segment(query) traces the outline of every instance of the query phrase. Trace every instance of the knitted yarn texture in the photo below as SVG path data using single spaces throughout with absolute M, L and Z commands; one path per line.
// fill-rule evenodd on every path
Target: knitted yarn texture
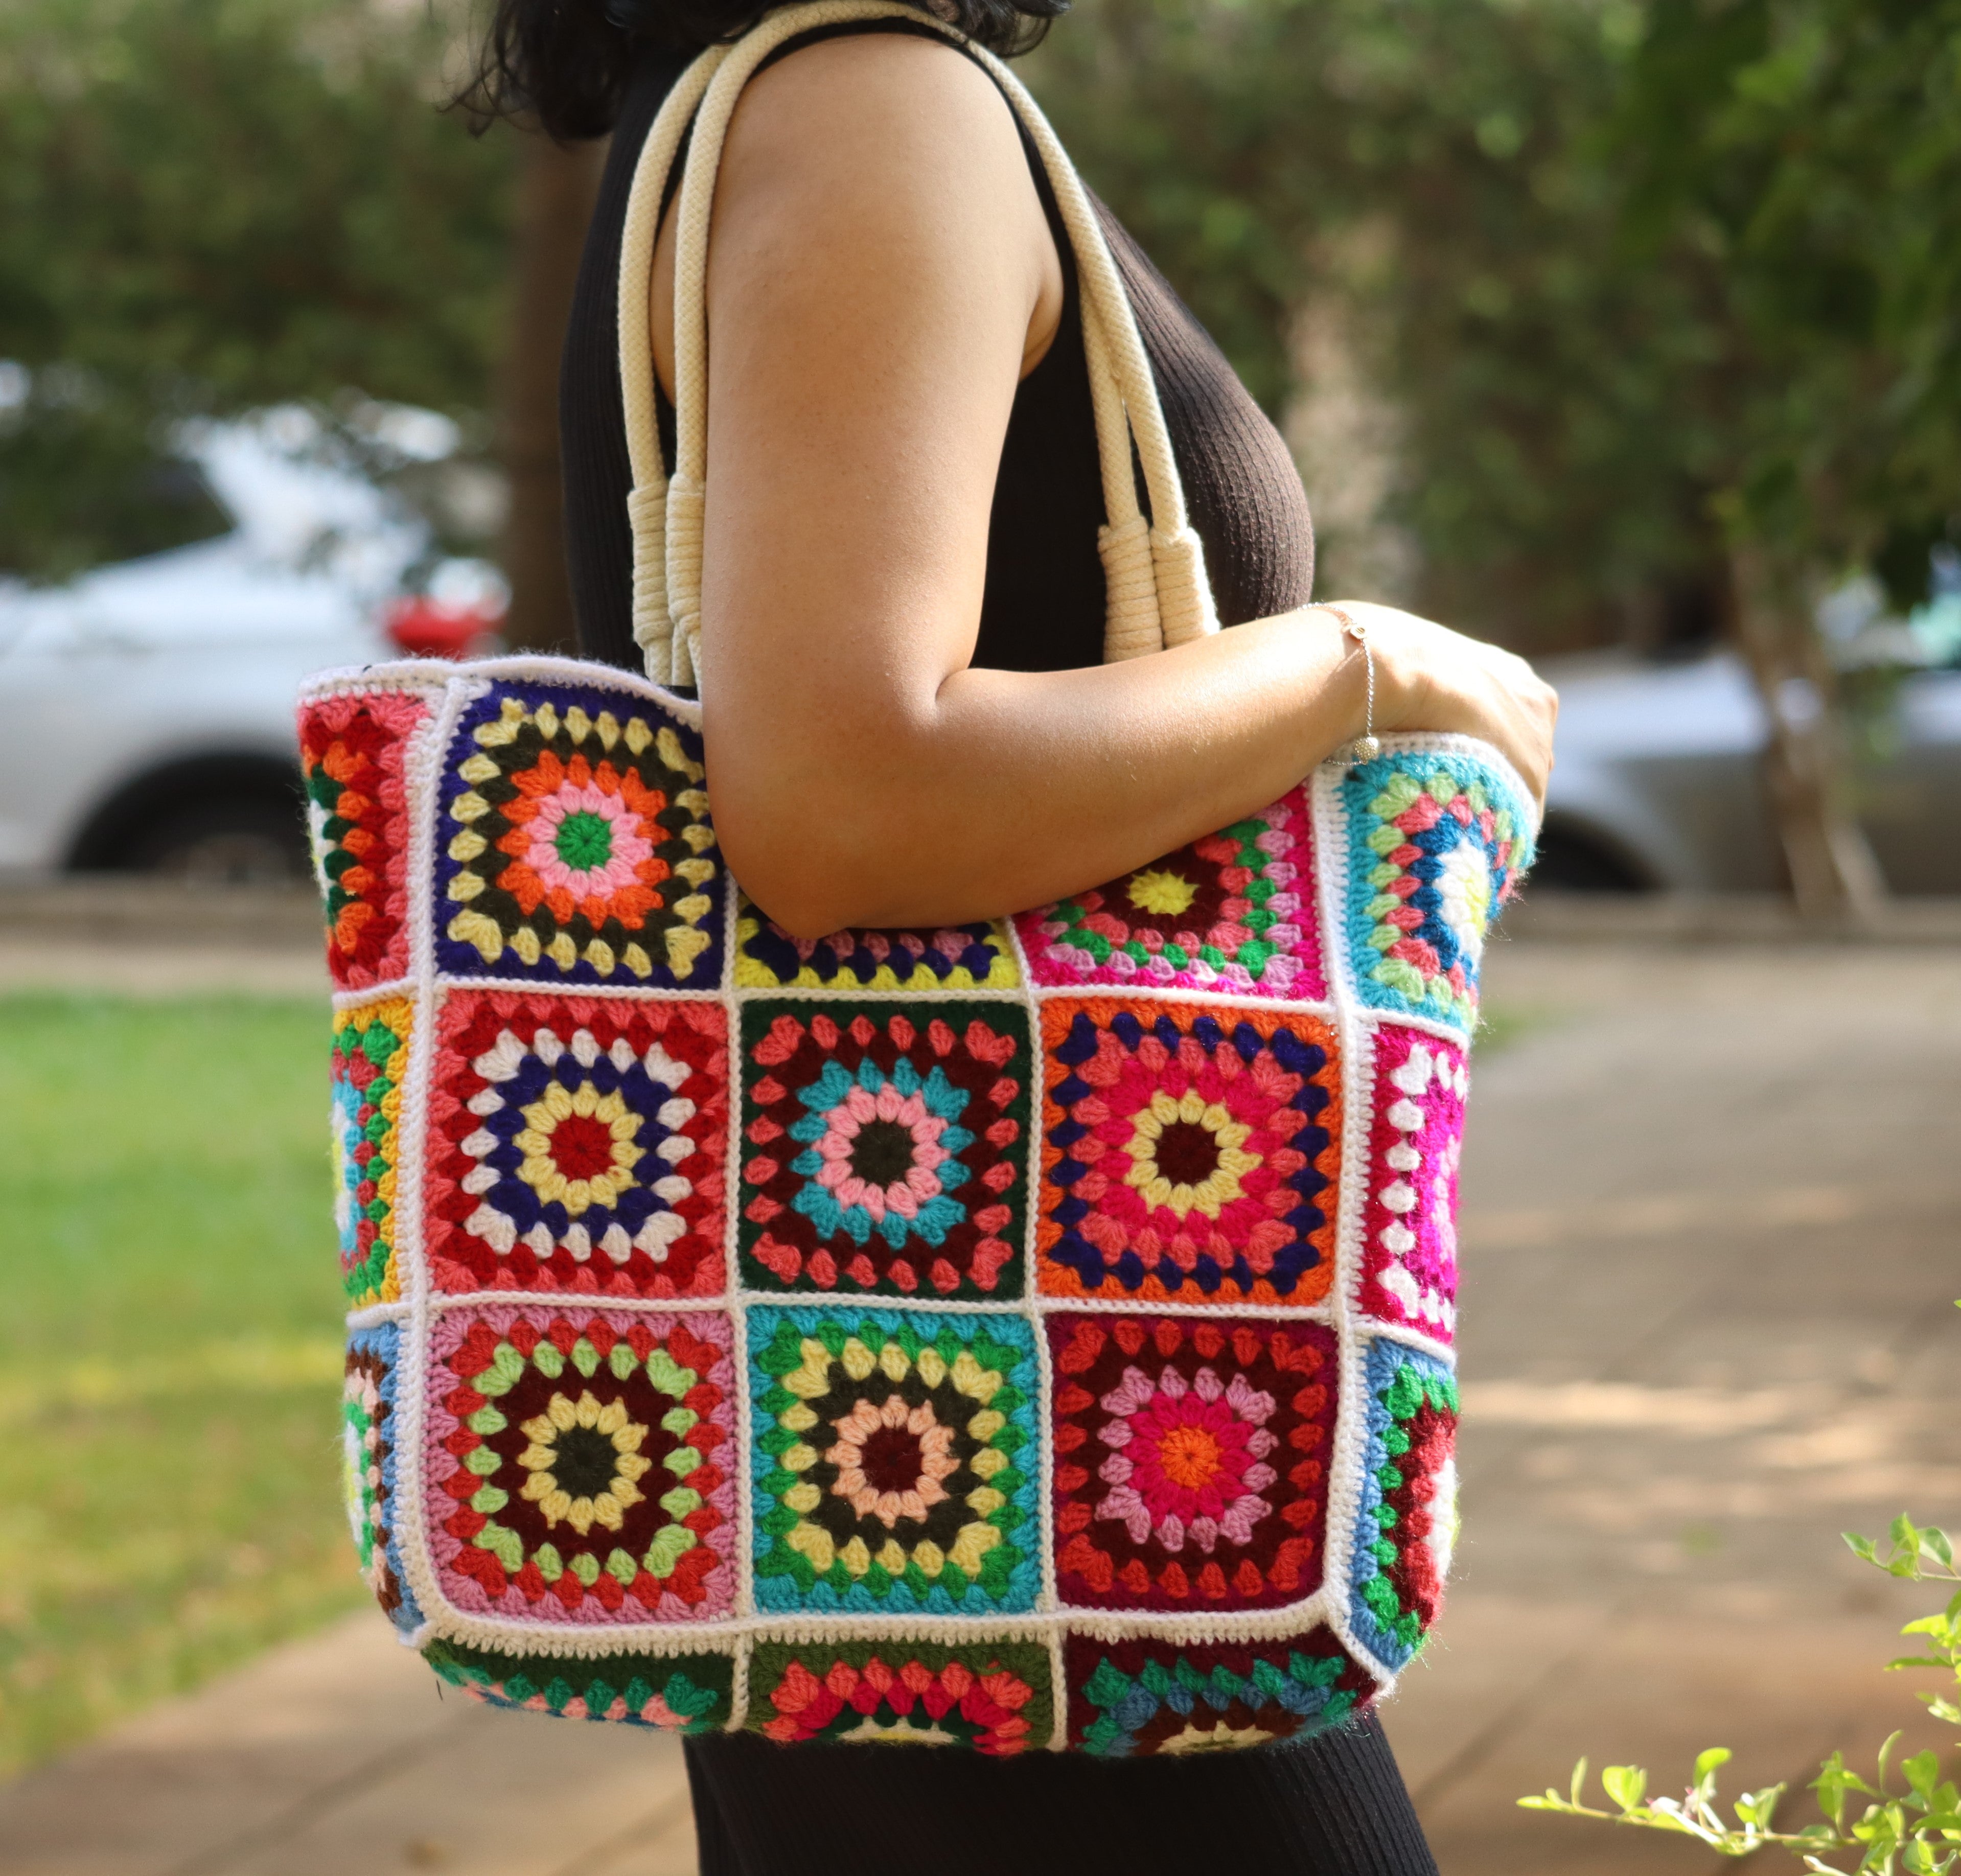
M 1330 763 L 1265 811 L 1058 904 L 958 928 L 789 937 L 738 890 L 716 846 L 694 700 L 614 670 L 532 658 L 330 674 L 308 687 L 300 721 L 334 983 L 331 1101 L 342 1268 L 351 1315 L 343 1418 L 346 1504 L 362 1567 L 390 1620 L 450 1685 L 490 1704 L 686 1731 L 1121 1756 L 1244 1747 L 1331 1725 L 1386 1691 L 1435 1622 L 1454 1534 L 1456 1230 L 1459 1161 L 1483 943 L 1532 853 L 1529 803 L 1496 753 L 1459 737 L 1401 737 L 1354 769 Z

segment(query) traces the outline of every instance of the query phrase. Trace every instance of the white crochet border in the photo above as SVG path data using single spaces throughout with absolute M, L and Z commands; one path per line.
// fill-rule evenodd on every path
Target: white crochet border
M 464 709 L 499 681 L 611 690 L 700 730 L 699 702 L 620 669 L 546 656 L 521 655 L 460 665 L 428 659 L 322 672 L 302 688 L 301 708 L 336 696 L 411 693 L 429 706 L 404 752 L 407 972 L 402 978 L 333 994 L 336 1013 L 391 1000 L 412 1004 L 410 1058 L 398 1128 L 395 1259 L 401 1299 L 349 1313 L 349 1328 L 400 1325 L 394 1416 L 395 1489 L 390 1530 L 422 1625 L 401 1640 L 418 1648 L 432 1639 L 534 1657 L 733 1655 L 733 1696 L 726 1731 L 741 1730 L 747 1717 L 748 1658 L 756 1641 L 802 1643 L 885 1639 L 943 1643 L 1041 1639 L 1051 1660 L 1052 1750 L 1067 1748 L 1068 1696 L 1062 1651 L 1072 1634 L 1111 1640 L 1163 1636 L 1191 1645 L 1283 1639 L 1324 1625 L 1386 1696 L 1398 1677 L 1360 1640 L 1350 1620 L 1350 1565 L 1368 1433 L 1366 1353 L 1374 1341 L 1401 1343 L 1456 1368 L 1452 1346 L 1362 1311 L 1363 1219 L 1370 1186 L 1375 1032 L 1385 1024 L 1428 1032 L 1469 1050 L 1471 1037 L 1452 1024 L 1365 1005 L 1356 990 L 1346 892 L 1350 856 L 1340 763 L 1326 762 L 1308 779 L 1325 998 L 1264 999 L 1153 986 L 1037 986 L 1012 920 L 1002 922 L 1021 981 L 1018 986 L 923 990 L 734 985 L 738 892 L 724 868 L 722 970 L 715 991 L 577 985 L 571 994 L 634 1002 L 719 1002 L 728 1027 L 730 1057 L 722 1293 L 707 1298 L 588 1298 L 594 1308 L 650 1316 L 713 1311 L 731 1321 L 735 1381 L 737 1588 L 732 1614 L 709 1622 L 576 1626 L 471 1615 L 447 1602 L 430 1551 L 423 1504 L 426 1400 L 431 1331 L 452 1310 L 569 1301 L 563 1292 L 438 1293 L 429 1282 L 424 1247 L 425 1146 L 438 1011 L 450 989 L 554 992 L 544 980 L 442 974 L 435 967 L 435 849 L 442 760 Z M 1337 1336 L 1339 1393 L 1321 1585 L 1310 1596 L 1277 1608 L 1208 1614 L 1073 1608 L 1056 1591 L 1052 1529 L 1053 1464 L 1046 1419 L 1053 1387 L 1044 1319 L 1054 1313 L 1191 1313 L 1175 1304 L 1047 1296 L 1036 1292 L 1042 1005 L 1084 996 L 1258 1008 L 1318 1018 L 1333 1027 L 1342 1056 L 1344 1122 L 1333 1280 L 1324 1301 L 1303 1306 L 1234 1301 L 1220 1314 L 1325 1323 Z M 968 1616 L 760 1612 L 754 1600 L 747 1311 L 753 1305 L 825 1307 L 846 1302 L 869 1310 L 1012 1317 L 1028 1324 L 1040 1374 L 1037 1524 L 1042 1581 L 1032 1611 Z M 1001 1303 L 876 1296 L 847 1298 L 742 1288 L 733 1180 L 741 1158 L 740 1020 L 745 1003 L 788 998 L 828 1002 L 1000 1001 L 1025 1011 L 1037 1061 L 1025 1191 L 1024 1297 Z M 1468 756 L 1495 772 L 1528 818 L 1529 795 L 1497 750 L 1467 737 L 1408 734 L 1383 738 L 1385 753 Z

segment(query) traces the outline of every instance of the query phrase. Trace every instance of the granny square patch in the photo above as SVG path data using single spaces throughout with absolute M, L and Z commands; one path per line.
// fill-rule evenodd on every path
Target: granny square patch
M 1047 1745 L 1054 1721 L 1050 1651 L 1040 1642 L 1006 1640 L 942 1645 L 894 1636 L 888 1640 L 757 1644 L 750 1665 L 748 1728 L 785 1744 L 812 1741 L 964 1745 L 991 1757 L 1006 1757 Z
M 451 974 L 712 989 L 720 980 L 723 885 L 708 812 L 699 734 L 653 705 L 611 691 L 555 685 L 497 683 L 462 712 L 445 760 L 438 806 L 437 963 Z
M 341 1409 L 343 1500 L 362 1577 L 391 1621 L 403 1633 L 413 1632 L 421 1624 L 422 1615 L 407 1588 L 400 1560 L 394 1512 L 398 1468 L 395 1434 L 400 1342 L 397 1326 L 387 1324 L 352 1332 L 346 1353 Z
M 1399 1671 L 1420 1646 L 1437 1616 L 1456 1532 L 1455 1438 L 1460 1407 L 1458 1388 L 1449 1368 L 1437 1360 L 1385 1339 L 1372 1344 L 1367 1358 L 1369 1433 L 1361 1502 L 1354 1534 L 1350 1621 L 1357 1638 L 1391 1671 Z
M 727 1614 L 733 1604 L 735 1517 L 732 1329 L 728 1318 L 705 1311 L 667 1316 L 532 1305 L 448 1311 L 432 1330 L 425 1438 L 426 1519 L 438 1581 L 451 1605 L 461 1611 L 555 1625 L 700 1622 Z
M 1344 1651 L 1329 1629 L 1318 1626 L 1307 1634 L 1283 1639 L 1239 1644 L 1184 1644 L 1169 1639 L 1134 1638 L 1113 1642 L 1086 1635 L 1071 1637 L 1065 1652 L 1070 1743 L 1096 1756 L 1110 1757 L 1209 1752 L 1256 1745 L 1323 1731 L 1370 1704 L 1376 1690 L 1371 1677 Z
M 391 999 L 337 1012 L 333 1018 L 330 1069 L 336 1215 L 343 1288 L 351 1309 L 397 1301 L 400 1295 L 396 1231 L 401 1100 L 409 1056 L 413 1008 L 406 999 Z
M 798 939 L 767 919 L 745 897 L 741 900 L 734 980 L 738 987 L 770 989 L 787 986 L 872 990 L 1007 988 L 1019 985 L 1019 976 L 1003 922 L 982 922 L 933 930 L 850 930 L 814 940 Z
M 738 1235 L 744 1282 L 753 1288 L 970 1298 L 1011 1297 L 1021 1293 L 1034 1070 L 1027 1016 L 1019 1005 L 998 1001 L 863 1003 L 785 999 L 748 1002 L 742 1011 L 742 1153 Z
M 1465 1051 L 1437 1037 L 1385 1022 L 1376 1030 L 1374 1109 L 1367 1197 L 1364 1215 L 1360 1307 L 1367 1313 L 1447 1343 L 1453 1338 L 1456 1317 L 1458 1185 L 1468 1082 Z
M 1058 1594 L 1070 1607 L 1191 1611 L 1270 1607 L 1301 1600 L 1320 1585 L 1325 1542 L 1327 1477 L 1338 1396 L 1337 1339 L 1329 1327 L 1300 1321 L 1063 1314 L 1047 1320 L 1053 1359 L 1054 1515 Z
M 408 971 L 407 893 L 408 811 L 404 769 L 409 742 L 430 714 L 428 701 L 412 692 L 330 696 L 306 704 L 298 718 L 300 756 L 311 851 L 327 909 L 328 967 L 336 989 L 359 989 L 403 976 Z
M 729 1719 L 734 1665 L 732 1655 L 716 1653 L 663 1656 L 630 1654 L 588 1657 L 519 1656 L 438 1640 L 423 1647 L 423 1657 L 443 1681 L 486 1705 L 548 1713 L 557 1717 L 613 1721 L 685 1734 L 722 1730 Z
M 1339 1049 L 1332 1025 L 1309 1014 L 1140 1000 L 1055 999 L 1043 1007 L 1046 1083 L 1038 1245 L 1039 1288 L 1048 1295 L 1200 1302 L 1316 1303 L 1328 1294 L 1331 1278 L 1342 1113 Z
M 977 1313 L 937 1316 L 837 1306 L 808 1308 L 753 1305 L 748 1312 L 753 1435 L 755 1597 L 763 1609 L 981 1615 L 1032 1609 L 1040 1581 L 1036 1529 L 1037 1366 L 1031 1329 L 1020 1316 Z
M 715 1295 L 722 1286 L 728 1088 L 725 1017 L 719 1003 L 451 991 L 440 1012 L 431 1097 L 427 1215 L 433 1282 L 445 1292 L 514 1289 L 655 1298 Z
M 1480 961 L 1488 927 L 1514 890 L 1532 856 L 1529 813 L 1496 766 L 1456 753 L 1392 752 L 1351 769 L 1339 786 L 1351 849 L 1347 918 L 1358 995 L 1364 1003 L 1395 1013 L 1428 1017 L 1470 1032 L 1476 1023 Z
M 1106 984 L 1201 989 L 1232 995 L 1318 1000 L 1327 994 L 1321 946 L 1313 911 L 1314 857 L 1305 789 L 1297 788 L 1272 807 L 1109 883 L 1015 920 L 1035 982 L 1046 986 Z

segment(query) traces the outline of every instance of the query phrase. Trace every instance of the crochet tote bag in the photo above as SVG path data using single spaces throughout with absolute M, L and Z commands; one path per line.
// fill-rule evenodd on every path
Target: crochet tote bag
M 313 681 L 300 720 L 334 983 L 333 1110 L 349 1336 L 343 1409 L 348 1507 L 364 1568 L 396 1629 L 448 1682 L 490 1702 L 674 1729 L 1123 1755 L 1246 1746 L 1330 1725 L 1386 1690 L 1433 1620 L 1453 1537 L 1455 1209 L 1480 948 L 1531 847 L 1529 798 L 1494 750 L 1458 738 L 1404 737 L 1357 768 L 1328 763 L 1276 804 L 1153 864 L 1040 909 L 954 928 L 786 935 L 729 877 L 716 844 L 692 677 L 698 648 L 706 215 L 729 110 L 761 56 L 808 26 L 912 10 L 859 0 L 786 9 L 693 65 L 662 113 L 641 160 L 621 271 L 623 371 L 634 457 L 636 626 L 653 677 L 544 658 L 386 664 Z M 1105 473 L 1110 657 L 1215 629 L 1149 371 L 1108 253 L 1069 162 L 1019 84 L 988 61 L 1044 153 L 1076 250 Z M 649 261 L 665 175 L 690 120 L 678 284 L 678 464 L 664 477 L 645 334 Z M 1157 526 L 1138 512 L 1134 439 Z

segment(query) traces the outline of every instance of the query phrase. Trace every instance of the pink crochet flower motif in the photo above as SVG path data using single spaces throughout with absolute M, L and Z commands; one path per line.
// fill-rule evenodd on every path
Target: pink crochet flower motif
M 952 1156 L 942 1142 L 949 1123 L 929 1110 L 921 1093 L 903 1094 L 889 1081 L 874 1094 L 859 1085 L 825 1116 L 826 1130 L 814 1146 L 823 1164 L 815 1178 L 842 1208 L 861 1207 L 875 1225 L 883 1224 L 888 1212 L 908 1221 L 918 1218 L 921 1207 L 943 1191 L 939 1170 Z M 875 1177 L 866 1177 L 859 1169 L 863 1164 L 874 1166 Z M 878 1150 L 866 1151 L 875 1138 Z
M 949 1496 L 942 1482 L 959 1468 L 952 1449 L 954 1428 L 940 1422 L 929 1402 L 910 1408 L 902 1394 L 894 1391 L 879 1407 L 862 1398 L 855 1403 L 850 1414 L 834 1423 L 838 1440 L 824 1455 L 839 1471 L 831 1490 L 847 1500 L 860 1518 L 876 1518 L 889 1529 L 903 1518 L 924 1521 L 930 1507 Z
M 1080 1226 L 1082 1234 L 1113 1261 L 1128 1249 L 1149 1266 L 1162 1259 L 1189 1274 L 1205 1253 L 1227 1269 L 1242 1255 L 1255 1278 L 1271 1276 L 1277 1254 L 1299 1235 L 1288 1217 L 1301 1202 L 1290 1183 L 1309 1161 L 1290 1142 L 1308 1124 L 1308 1116 L 1293 1106 L 1303 1078 L 1283 1069 L 1267 1049 L 1247 1063 L 1232 1049 L 1210 1053 L 1188 1036 L 1173 1055 L 1151 1037 L 1133 1055 L 1110 1040 L 1096 1069 L 1121 1065 L 1102 1098 L 1079 1103 L 1076 1117 L 1087 1121 L 1098 1106 L 1104 1115 L 1094 1134 L 1103 1147 L 1095 1212 Z
M 1154 1536 L 1167 1551 L 1181 1551 L 1188 1539 L 1210 1555 L 1222 1536 L 1239 1546 L 1252 1543 L 1254 1527 L 1274 1507 L 1261 1493 L 1276 1483 L 1277 1473 L 1265 1460 L 1277 1442 L 1265 1425 L 1277 1406 L 1271 1394 L 1252 1389 L 1242 1374 L 1223 1384 L 1210 1366 L 1201 1368 L 1189 1383 L 1175 1368 L 1166 1366 L 1155 1382 L 1133 1365 L 1098 1404 L 1114 1418 L 1100 1429 L 1099 1438 L 1110 1452 L 1098 1474 L 1111 1489 L 1096 1507 L 1098 1517 L 1123 1521 L 1134 1543 Z
M 528 829 L 525 859 L 549 893 L 563 890 L 581 900 L 618 892 L 639 884 L 639 867 L 653 855 L 653 846 L 643 836 L 640 814 L 619 795 L 567 778 L 538 801 Z

